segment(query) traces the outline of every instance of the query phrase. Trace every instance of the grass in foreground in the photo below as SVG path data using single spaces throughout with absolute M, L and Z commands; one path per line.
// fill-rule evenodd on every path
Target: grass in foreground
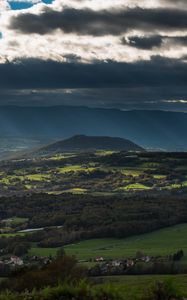
M 26 291 L 21 293 L 13 292 L 2 292 L 0 295 L 0 300 L 49 300 L 59 300 L 63 299 L 70 300 L 105 300 L 149 300 L 158 299 L 162 300 L 175 299 L 184 299 L 187 295 L 187 275 L 179 276 L 161 276 L 121 276 L 105 278 L 96 278 L 100 282 L 91 284 L 84 280 L 72 283 L 68 281 L 62 282 L 57 286 L 53 287 L 49 286 L 38 291 L 35 288 L 32 292 Z
M 114 286 L 123 294 L 124 298 L 124 299 L 129 300 L 141 299 L 141 297 L 146 293 L 144 292 L 154 286 L 157 282 L 171 282 L 173 286 L 175 286 L 177 290 L 181 291 L 181 293 L 183 297 L 187 297 L 187 275 L 144 275 L 142 276 L 111 276 L 102 278 L 101 276 L 100 280 L 104 283 L 109 283 L 113 286 Z

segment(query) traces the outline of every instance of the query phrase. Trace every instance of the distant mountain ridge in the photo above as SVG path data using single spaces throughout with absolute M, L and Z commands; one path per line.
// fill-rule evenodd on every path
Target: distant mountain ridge
M 63 106 L 43 107 L 31 107 L 5 106 L 0 108 L 0 137 L 8 136 L 45 139 L 52 141 L 65 139 L 78 134 L 82 134 L 90 136 L 111 136 L 124 138 L 128 139 L 145 148 L 160 149 L 174 151 L 182 150 L 187 151 L 187 113 L 163 111 L 153 111 L 141 110 L 123 111 L 115 109 L 107 109 L 80 107 Z
M 132 151 L 140 151 L 145 150 L 129 140 L 121 138 L 114 137 L 98 136 L 74 135 L 76 136 L 71 137 L 71 138 L 60 141 L 47 146 L 40 149 L 39 152 L 40 153 L 42 152 L 48 154 L 65 152 L 66 151 L 82 151 L 97 150 L 101 150 Z

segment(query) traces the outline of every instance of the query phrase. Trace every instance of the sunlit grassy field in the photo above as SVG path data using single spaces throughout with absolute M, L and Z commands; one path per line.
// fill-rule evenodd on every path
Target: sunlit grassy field
M 157 161 L 148 154 L 146 157 L 136 154 L 131 156 L 111 151 L 100 151 L 94 152 L 91 156 L 85 153 L 85 161 L 81 153 L 62 153 L 41 157 L 38 159 L 29 161 L 29 166 L 27 160 L 16 161 L 23 166 L 17 168 L 16 164 L 12 167 L 10 162 L 8 173 L 6 168 L 1 170 L 0 175 L 0 182 L 2 186 L 2 191 L 7 192 L 9 189 L 16 192 L 22 190 L 25 192 L 32 191 L 36 192 L 40 191 L 53 194 L 57 194 L 65 192 L 74 194 L 105 193 L 125 194 L 133 192 L 155 190 L 167 190 L 184 188 L 187 187 L 187 177 L 183 174 L 186 170 L 185 160 L 182 167 L 181 161 L 175 157 L 171 158 L 166 156 L 164 159 L 156 157 Z M 116 163 L 116 157 L 122 159 L 123 163 Z M 171 178 L 167 178 L 173 171 L 176 174 Z
M 168 255 L 172 254 L 181 249 L 183 249 L 185 256 L 184 254 L 183 262 L 187 262 L 187 223 L 179 225 L 160 230 L 150 233 L 132 237 L 123 239 L 115 239 L 111 238 L 101 239 L 96 239 L 88 240 L 73 244 L 65 246 L 64 249 L 67 254 L 76 256 L 80 260 L 87 260 L 95 258 L 98 256 L 102 256 L 105 258 L 121 258 L 134 257 L 137 251 L 141 251 L 148 255 Z M 57 249 L 53 249 L 31 248 L 30 253 L 38 255 L 43 255 L 45 252 L 45 255 L 55 255 Z
M 72 245 L 66 246 L 65 250 L 68 254 L 75 255 L 80 259 L 87 259 L 99 256 L 102 256 L 106 258 L 118 258 L 131 257 L 135 256 L 137 251 L 142 251 L 148 255 L 166 255 L 171 254 L 182 248 L 185 254 L 184 261 L 187 261 L 187 224 L 183 224 L 172 227 L 164 229 L 147 234 L 132 237 L 124 239 L 97 239 L 85 241 Z
M 16 232 L 18 233 L 2 233 L 1 232 L 0 237 L 10 237 L 21 236 L 25 236 L 26 234 L 27 233 L 22 233 L 18 232 L 20 233 Z
M 151 188 L 143 184 L 137 183 L 133 183 L 135 184 L 130 184 L 124 187 L 116 189 L 119 191 L 128 190 L 148 190 Z

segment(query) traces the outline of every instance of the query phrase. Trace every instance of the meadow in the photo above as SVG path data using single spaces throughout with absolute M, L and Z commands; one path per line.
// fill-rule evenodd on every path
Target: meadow
M 141 251 L 147 255 L 167 255 L 171 254 L 180 249 L 183 249 L 185 255 L 183 259 L 187 262 L 187 223 L 163 229 L 150 233 L 132 237 L 124 239 L 99 239 L 84 241 L 73 245 L 69 245 L 64 248 L 66 252 L 71 255 L 76 255 L 80 259 L 88 259 L 99 256 L 103 256 L 105 258 L 119 258 L 134 257 L 137 251 Z
M 69 255 L 76 256 L 79 261 L 87 261 L 92 260 L 97 257 L 101 256 L 106 259 L 121 259 L 131 257 L 135 257 L 137 252 L 140 251 L 147 255 L 158 256 L 168 255 L 172 254 L 181 249 L 183 249 L 184 253 L 183 262 L 186 263 L 187 261 L 187 224 L 182 224 L 173 226 L 150 233 L 131 237 L 130 238 L 118 239 L 109 238 L 88 240 L 73 244 L 65 246 L 64 247 L 65 252 Z M 45 256 L 50 255 L 54 256 L 59 248 L 42 248 L 34 247 L 29 251 L 30 255 L 34 255 Z

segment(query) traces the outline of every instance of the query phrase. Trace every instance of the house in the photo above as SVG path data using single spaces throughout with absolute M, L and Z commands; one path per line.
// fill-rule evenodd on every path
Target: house
M 151 261 L 151 257 L 147 256 L 144 257 L 144 262 L 149 263 Z
M 20 258 L 16 256 L 11 256 L 10 258 L 10 262 L 9 263 L 16 266 L 22 266 L 23 264 L 23 260 Z
M 112 261 L 111 265 L 114 267 L 120 267 L 121 265 L 121 261 L 117 260 L 113 260 L 115 261 Z
M 103 262 L 104 260 L 104 258 L 102 257 L 96 257 L 95 260 L 97 262 Z
M 129 259 L 126 261 L 126 264 L 127 268 L 133 267 L 135 263 L 134 262 L 133 260 Z

